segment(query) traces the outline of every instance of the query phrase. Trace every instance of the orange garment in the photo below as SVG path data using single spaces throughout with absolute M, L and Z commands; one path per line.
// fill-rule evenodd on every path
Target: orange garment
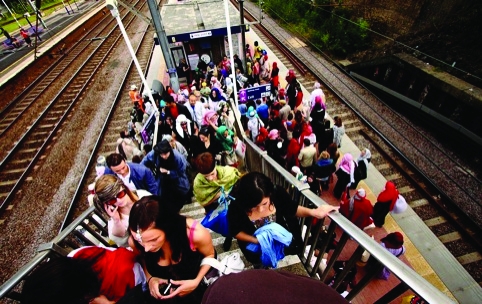
M 133 104 L 135 104 L 135 102 L 138 102 L 139 106 L 139 107 L 145 114 L 145 110 L 143 100 L 141 96 L 137 91 L 138 90 L 130 90 L 129 93 L 130 98 Z

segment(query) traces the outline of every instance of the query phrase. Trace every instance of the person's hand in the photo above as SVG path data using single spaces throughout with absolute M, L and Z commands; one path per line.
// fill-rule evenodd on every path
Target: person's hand
M 163 284 L 168 284 L 168 280 L 160 278 L 155 277 L 151 277 L 148 281 L 148 288 L 150 293 L 153 298 L 158 299 L 162 299 L 163 296 L 161 294 L 159 290 L 159 286 Z
M 118 207 L 116 206 L 112 206 L 105 204 L 104 205 L 104 209 L 109 216 L 115 221 L 120 221 L 120 215 L 118 211 Z
M 111 301 L 107 299 L 104 295 L 101 295 L 89 301 L 89 304 L 112 304 L 116 302 L 112 301 Z
M 163 168 L 160 168 L 160 173 L 165 174 L 169 173 L 168 172 L 168 170 Z
M 172 291 L 169 295 L 163 296 L 162 295 L 161 299 L 167 299 L 172 298 L 178 295 L 179 296 L 184 296 L 190 293 L 195 290 L 198 286 L 199 282 L 195 280 L 178 280 L 180 281 L 171 280 L 171 283 L 176 286 L 176 289 Z
M 311 215 L 319 219 L 326 217 L 329 213 L 333 211 L 337 211 L 339 208 L 339 206 L 324 205 L 322 205 L 317 208 L 318 209 L 312 209 L 313 214 Z
M 220 154 L 216 154 L 215 159 L 215 160 L 220 161 L 222 157 Z

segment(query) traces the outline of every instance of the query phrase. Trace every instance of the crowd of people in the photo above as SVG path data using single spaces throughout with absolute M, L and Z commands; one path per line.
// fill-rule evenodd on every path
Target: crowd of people
M 370 202 L 366 202 L 364 190 L 360 188 L 350 199 L 349 188 L 356 189 L 358 182 L 366 177 L 371 154 L 365 148 L 356 162 L 348 152 L 339 160 L 344 129 L 341 117 L 335 117 L 334 127 L 326 117 L 326 98 L 317 82 L 309 98 L 304 98 L 294 72 L 290 70 L 286 78 L 286 86 L 282 87 L 276 62 L 269 63 L 267 54 L 255 41 L 253 49 L 246 47 L 246 69 L 236 55 L 233 67 L 226 57 L 217 65 L 210 63 L 198 65 L 190 88 L 184 86 L 176 93 L 169 86 L 162 95 L 152 101 L 139 93 L 136 85 L 130 85 L 129 97 L 133 107 L 127 130 L 120 132 L 115 152 L 98 160 L 97 177 L 89 199 L 108 220 L 107 226 L 109 237 L 120 249 L 114 250 L 87 250 L 72 257 L 81 259 L 94 273 L 86 273 L 84 278 L 97 276 L 96 282 L 111 282 L 120 272 L 109 268 L 115 260 L 126 264 L 122 268 L 126 277 L 120 287 L 104 284 L 63 296 L 73 300 L 61 299 L 72 303 L 83 292 L 89 296 L 90 303 L 152 303 L 162 300 L 167 303 L 200 303 L 207 288 L 202 279 L 208 273 L 210 266 L 201 264 L 202 258 L 218 256 L 209 232 L 199 221 L 179 214 L 182 207 L 194 198 L 209 214 L 218 209 L 227 192 L 231 200 L 227 214 L 229 232 L 223 248 L 229 250 L 232 238 L 237 239 L 240 248 L 247 260 L 257 268 L 276 268 L 276 263 L 286 255 L 301 253 L 303 241 L 298 217 L 323 218 L 340 207 L 325 205 L 315 208 L 300 207 L 283 188 L 274 184 L 268 176 L 258 172 L 242 173 L 237 169 L 243 156 L 238 149 L 241 140 L 236 134 L 233 111 L 239 110 L 246 135 L 279 164 L 290 171 L 295 167 L 308 178 L 312 190 L 318 193 L 328 190 L 336 171 L 337 181 L 333 194 L 342 200 L 341 211 L 345 216 L 355 216 L 354 223 L 362 229 L 372 224 L 366 217 L 360 218 L 361 213 L 371 219 L 373 209 Z M 233 85 L 243 88 L 271 82 L 273 88 L 271 97 L 249 101 L 233 109 Z M 397 193 L 389 184 L 376 210 L 375 224 L 381 227 Z M 161 114 L 155 146 L 140 130 L 157 108 Z M 79 269 L 79 264 L 65 266 L 62 260 L 63 269 Z M 236 68 L 236 80 L 229 77 L 232 68 Z M 190 70 L 184 60 L 182 68 L 187 75 Z M 56 288 L 55 284 L 44 288 L 43 292 Z M 35 288 L 35 284 L 27 283 L 27 288 Z M 77 279 L 81 283 L 85 270 Z M 55 303 L 53 292 L 50 303 Z M 173 286 L 166 291 L 164 285 Z M 33 280 L 44 277 L 35 275 Z

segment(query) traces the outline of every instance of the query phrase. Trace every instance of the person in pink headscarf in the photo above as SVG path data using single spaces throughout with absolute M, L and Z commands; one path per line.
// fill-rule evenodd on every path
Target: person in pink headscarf
M 212 110 L 209 110 L 205 112 L 203 116 L 202 123 L 203 126 L 207 126 L 209 130 L 209 134 L 211 135 L 211 138 L 214 138 L 218 127 L 218 117 L 219 117 L 216 111 Z
M 326 105 L 326 99 L 324 94 L 321 88 L 321 86 L 319 82 L 315 82 L 314 86 L 314 90 L 312 92 L 310 96 L 311 109 L 313 110 L 314 107 L 316 103 L 320 102 L 315 99 L 318 97 L 319 97 L 322 104 L 325 105 Z
M 354 176 L 354 172 L 356 164 L 353 159 L 353 156 L 349 153 L 345 153 L 343 157 L 340 162 L 339 168 L 335 173 L 338 178 L 333 191 L 334 195 L 337 199 L 341 199 L 342 194 L 350 184 L 355 181 Z

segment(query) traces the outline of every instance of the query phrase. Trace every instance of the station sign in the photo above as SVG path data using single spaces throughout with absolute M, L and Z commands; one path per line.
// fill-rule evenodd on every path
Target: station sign
M 210 31 L 202 31 L 204 32 L 190 33 L 190 39 L 194 39 L 199 38 L 208 37 L 212 36 L 212 32 Z
M 266 85 L 261 85 L 254 87 L 239 90 L 239 100 L 241 103 L 245 103 L 249 100 L 254 100 L 261 99 L 264 97 L 269 97 L 271 93 L 271 84 L 264 84 Z
M 167 35 L 168 40 L 172 43 L 179 41 L 189 41 L 193 39 L 197 39 L 207 37 L 226 36 L 227 34 L 227 28 L 225 27 L 223 28 L 219 28 L 207 30 L 208 31 L 194 32 L 183 33 L 172 35 Z M 241 27 L 238 25 L 234 26 L 231 26 L 231 34 L 237 34 L 241 33 Z M 245 31 L 245 32 L 250 31 L 248 27 Z

